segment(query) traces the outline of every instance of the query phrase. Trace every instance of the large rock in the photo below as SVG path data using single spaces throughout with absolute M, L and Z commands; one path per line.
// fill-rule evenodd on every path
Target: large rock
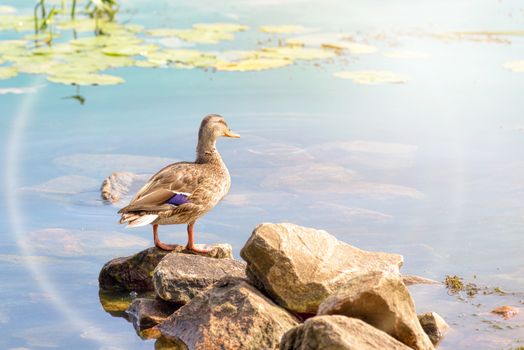
M 177 309 L 177 305 L 167 302 L 163 300 L 146 298 L 135 298 L 126 311 L 134 325 L 138 329 L 150 328 L 164 321 Z
M 226 277 L 207 290 L 194 298 L 187 304 L 179 309 L 166 321 L 158 326 L 164 337 L 181 340 L 191 349 L 205 350 L 222 349 L 251 349 L 255 350 L 264 349 L 276 349 L 283 334 L 290 329 L 298 324 L 297 319 L 285 310 L 275 304 L 243 279 Z
M 166 256 L 156 267 L 153 274 L 153 282 L 157 295 L 164 300 L 181 304 L 185 304 L 202 291 L 224 277 L 229 276 L 245 278 L 245 263 L 234 259 L 216 259 L 202 256 L 172 253 Z
M 296 312 L 314 314 L 322 301 L 347 283 L 353 278 L 369 271 L 382 270 L 397 274 L 403 262 L 402 255 L 374 252 L 370 252 L 359 249 L 340 241 L 325 231 L 307 228 L 288 223 L 280 224 L 265 223 L 257 226 L 239 254 L 247 261 L 247 275 L 253 283 L 264 290 L 278 303 L 288 309 Z
M 289 330 L 283 337 L 280 344 L 280 350 L 310 350 L 321 349 L 344 350 L 375 350 L 379 349 L 398 350 L 410 350 L 410 348 L 383 332 L 358 319 L 346 317 L 347 316 L 332 315 L 334 316 L 317 316 L 306 320 L 303 324 Z
M 420 325 L 415 309 L 414 301 L 399 275 L 381 271 L 375 271 L 356 277 L 349 281 L 347 285 L 325 300 L 320 306 L 318 310 L 319 315 L 339 314 L 360 319 L 383 331 L 412 348 L 422 350 L 433 349 L 432 343 Z
M 441 341 L 449 330 L 449 326 L 441 316 L 434 312 L 429 312 L 424 314 L 418 315 L 419 320 L 422 327 L 430 339 L 433 344 L 436 345 Z
M 145 292 L 154 290 L 152 279 L 153 271 L 160 261 L 171 252 L 159 249 L 154 246 L 131 256 L 115 258 L 106 263 L 101 270 L 99 276 L 99 285 L 101 289 L 108 291 L 126 291 Z M 217 258 L 232 258 L 232 247 L 228 244 L 214 245 L 211 251 L 202 255 Z M 173 252 L 192 253 L 187 251 L 184 246 L 180 246 Z

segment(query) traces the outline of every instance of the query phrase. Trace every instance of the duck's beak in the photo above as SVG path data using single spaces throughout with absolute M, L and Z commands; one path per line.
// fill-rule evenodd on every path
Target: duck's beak
M 235 133 L 230 130 L 229 130 L 225 132 L 224 135 L 226 137 L 236 138 L 240 138 L 240 135 Z

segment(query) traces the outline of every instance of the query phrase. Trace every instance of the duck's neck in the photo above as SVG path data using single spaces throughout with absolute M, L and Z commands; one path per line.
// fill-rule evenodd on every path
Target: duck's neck
M 216 148 L 216 139 L 210 138 L 199 138 L 197 148 L 197 152 L 196 163 L 212 163 L 223 164 L 222 159 L 219 153 Z

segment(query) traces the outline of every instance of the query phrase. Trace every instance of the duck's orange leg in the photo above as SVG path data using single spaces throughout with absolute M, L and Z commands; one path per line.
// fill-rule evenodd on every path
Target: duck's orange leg
M 178 245 L 175 245 L 165 244 L 160 241 L 158 237 L 158 224 L 153 224 L 153 231 L 154 239 L 154 243 L 156 247 L 163 250 L 170 251 L 174 250 L 177 246 Z
M 194 252 L 201 253 L 207 253 L 211 251 L 213 249 L 196 248 L 194 242 L 194 234 L 193 230 L 194 226 L 194 222 L 189 224 L 188 224 L 187 228 L 188 238 L 187 249 Z

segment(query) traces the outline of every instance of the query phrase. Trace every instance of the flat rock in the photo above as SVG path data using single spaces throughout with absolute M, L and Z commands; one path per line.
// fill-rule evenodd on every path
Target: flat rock
M 153 291 L 154 287 L 152 279 L 153 272 L 155 268 L 162 259 L 171 252 L 162 250 L 155 247 L 151 247 L 131 256 L 115 258 L 106 263 L 101 270 L 99 276 L 99 285 L 101 289 L 108 291 L 131 291 L 140 292 Z M 213 246 L 211 251 L 202 255 L 215 258 L 232 258 L 232 247 L 228 244 L 219 244 Z M 195 253 L 187 251 L 184 246 L 178 246 L 174 252 L 193 254 Z
M 167 320 L 158 327 L 164 337 L 179 340 L 186 344 L 189 349 L 207 350 L 222 349 L 251 349 L 255 350 L 264 349 L 276 349 L 283 334 L 290 329 L 298 324 L 297 319 L 288 312 L 274 303 L 245 280 L 238 278 L 226 277 L 215 284 L 205 292 L 200 294 L 178 310 Z
M 129 193 L 131 188 L 133 184 L 137 182 L 143 185 L 147 180 L 149 176 L 147 175 L 139 175 L 129 172 L 115 172 L 106 178 L 102 183 L 100 188 L 101 194 L 102 199 L 109 202 L 113 203 L 117 202 Z
M 432 343 L 436 345 L 441 341 L 449 330 L 449 326 L 441 316 L 434 312 L 425 313 L 417 316 L 423 329 L 429 337 Z
M 402 277 L 403 283 L 407 286 L 424 284 L 425 285 L 441 285 L 442 283 L 438 281 L 431 279 L 415 275 L 403 275 Z
M 142 298 L 135 298 L 126 311 L 134 325 L 138 329 L 150 328 L 166 320 L 178 307 L 176 304 L 170 303 L 160 299 Z
M 399 275 L 381 271 L 375 271 L 356 277 L 349 281 L 347 285 L 325 300 L 318 309 L 318 315 L 328 315 L 335 314 L 358 318 L 383 331 L 412 348 L 422 350 L 433 349 L 433 345 L 421 325 L 416 314 L 414 302 L 407 288 Z
M 232 259 L 218 259 L 202 256 L 177 253 L 173 253 L 167 255 L 156 267 L 153 274 L 153 282 L 157 295 L 164 300 L 180 304 L 185 304 L 201 292 L 219 280 L 227 276 L 246 278 L 245 269 L 246 265 L 244 262 Z
M 240 253 L 247 263 L 246 273 L 253 284 L 262 289 L 270 295 L 272 299 L 287 309 L 300 313 L 315 314 L 320 304 L 330 295 L 346 284 L 353 278 L 369 271 L 387 271 L 397 275 L 403 262 L 402 255 L 365 251 L 340 241 L 325 231 L 303 227 L 288 223 L 278 224 L 265 223 L 257 226 Z
M 280 350 L 305 350 L 322 349 L 345 350 L 374 350 L 378 349 L 401 350 L 409 350 L 410 348 L 384 332 L 358 319 L 337 315 L 330 315 L 328 316 L 318 316 L 308 319 L 302 324 L 288 331 L 283 337 L 280 344 Z

